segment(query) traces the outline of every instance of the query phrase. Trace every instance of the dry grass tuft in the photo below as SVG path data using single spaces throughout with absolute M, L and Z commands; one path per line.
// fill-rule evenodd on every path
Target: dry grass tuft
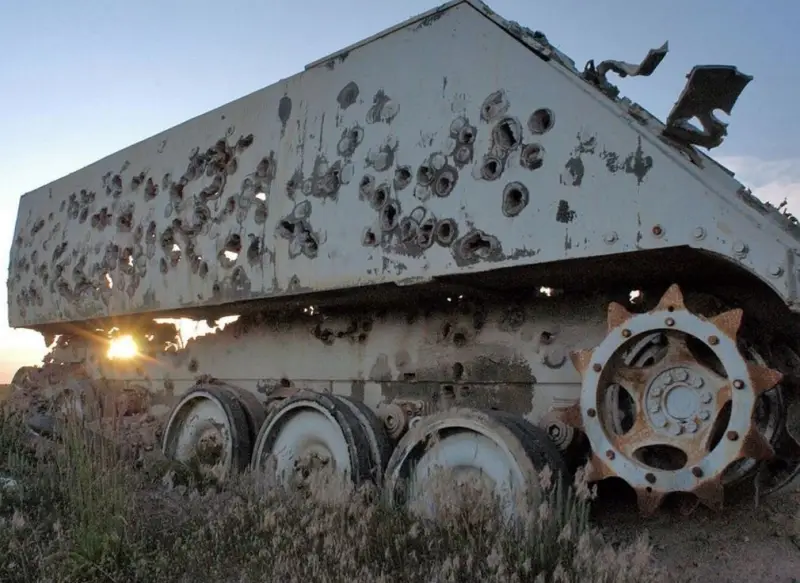
M 164 462 L 145 471 L 133 469 L 107 441 L 86 439 L 86 429 L 78 422 L 67 423 L 66 438 L 56 447 L 41 447 L 31 442 L 18 418 L 0 417 L 0 477 L 0 520 L 0 580 L 8 583 L 65 582 L 274 582 L 462 582 L 646 582 L 663 580 L 653 567 L 646 539 L 626 548 L 611 548 L 587 521 L 593 495 L 579 477 L 572 488 L 558 488 L 546 473 L 541 476 L 545 494 L 519 521 L 505 523 L 495 501 L 471 500 L 469 505 L 438 504 L 435 519 L 387 507 L 373 489 L 337 488 L 330 484 L 287 492 L 266 486 L 256 475 L 244 475 L 223 487 L 206 481 L 190 468 Z

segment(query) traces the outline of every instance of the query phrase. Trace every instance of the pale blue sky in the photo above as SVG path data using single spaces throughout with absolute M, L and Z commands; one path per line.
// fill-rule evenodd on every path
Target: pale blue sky
M 0 232 L 0 258 L 6 267 L 19 196 L 124 147 L 199 114 L 301 71 L 306 64 L 436 5 L 424 0 L 402 2 L 297 0 L 288 3 L 271 0 L 67 0 L 0 0 L 0 152 Z M 794 39 L 800 20 L 800 4 L 791 0 L 679 0 L 531 1 L 495 0 L 489 5 L 506 18 L 543 32 L 581 68 L 587 60 L 619 59 L 638 62 L 649 49 L 670 41 L 670 52 L 652 78 L 618 81 L 623 93 L 664 119 L 684 85 L 686 73 L 696 64 L 732 64 L 754 77 L 734 109 L 728 139 L 713 155 L 733 169 L 758 193 L 773 201 L 795 196 L 794 210 L 800 208 L 800 125 L 797 110 L 800 94 L 797 66 L 800 42 Z M 38 362 L 44 350 L 38 335 L 8 330 L 4 285 L 0 313 L 0 383 L 10 376 L 18 365 Z

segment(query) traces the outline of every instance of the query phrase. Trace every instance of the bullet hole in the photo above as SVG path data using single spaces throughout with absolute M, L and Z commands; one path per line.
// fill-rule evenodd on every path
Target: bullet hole
M 303 181 L 303 177 L 301 171 L 296 171 L 293 177 L 288 180 L 285 187 L 287 196 L 292 199 L 294 198 L 297 189 L 301 187 Z
M 278 117 L 282 124 L 285 126 L 290 118 L 292 109 L 292 100 L 288 96 L 284 96 L 279 100 L 278 113 Z
M 123 184 L 121 176 L 116 173 L 106 185 L 106 194 L 115 196 L 113 197 L 117 197 L 122 193 L 123 189 Z
M 359 95 L 359 88 L 357 84 L 351 81 L 344 86 L 337 96 L 337 101 L 341 109 L 344 110 L 355 103 Z
M 326 168 L 326 163 L 322 157 L 318 157 L 315 166 L 314 180 L 312 186 L 312 195 L 319 197 L 335 197 L 341 185 L 341 164 L 338 160 L 331 166 Z M 321 172 L 324 167 L 325 171 Z
M 295 232 L 295 224 L 293 221 L 284 219 L 278 223 L 278 231 L 280 236 L 286 239 L 293 239 Z
M 184 183 L 177 182 L 171 184 L 170 189 L 170 200 L 173 205 L 177 207 L 183 200 Z
M 476 136 L 477 130 L 472 126 L 468 125 L 463 127 L 462 127 L 458 135 L 458 141 L 462 144 L 466 145 L 470 145 L 474 143 Z
M 463 377 L 464 373 L 464 366 L 461 362 L 456 362 L 453 366 L 453 376 L 454 380 L 459 380 Z
M 87 219 L 88 217 L 89 211 L 88 207 L 84 207 L 80 209 L 79 220 L 80 223 L 84 223 Z
M 372 199 L 372 195 L 374 188 L 375 180 L 373 176 L 368 174 L 363 176 L 359 184 L 359 193 L 360 197 L 370 200 Z
M 432 217 L 431 217 L 422 222 L 418 229 L 416 241 L 417 245 L 423 250 L 431 247 L 434 241 L 434 233 L 436 226 L 436 220 Z
M 72 193 L 69 198 L 68 208 L 67 210 L 68 218 L 73 219 L 78 218 L 80 211 L 80 205 L 77 200 L 77 195 L 74 193 Z
M 497 158 L 486 156 L 481 169 L 481 175 L 483 179 L 492 181 L 498 179 L 502 173 L 503 167 L 502 162 Z
M 474 230 L 463 237 L 457 247 L 459 255 L 465 259 L 470 260 L 488 259 L 497 254 L 500 248 L 499 242 L 497 238 L 486 234 L 479 230 Z
M 436 177 L 436 172 L 429 164 L 423 164 L 419 166 L 417 173 L 417 183 L 422 186 L 428 186 L 433 183 Z
M 262 254 L 262 250 L 261 241 L 260 237 L 253 236 L 247 250 L 247 256 L 248 262 L 252 264 L 258 262 Z
M 238 161 L 235 157 L 230 159 L 230 160 L 225 168 L 225 173 L 228 177 L 236 173 L 238 169 Z
M 36 235 L 45 225 L 45 223 L 44 219 L 38 219 L 34 224 L 31 230 L 31 235 L 32 237 Z
M 170 251 L 170 262 L 173 267 L 179 263 L 182 256 L 182 252 L 180 247 L 176 242 Z
M 311 215 L 311 206 L 307 200 L 296 205 L 292 213 L 288 216 L 277 222 L 276 229 L 278 235 L 290 241 L 288 252 L 290 258 L 296 257 L 301 253 L 310 258 L 316 257 L 318 253 L 319 243 L 317 236 L 312 230 L 305 218 Z
M 352 155 L 356 149 L 361 143 L 364 135 L 363 128 L 356 126 L 355 127 L 344 130 L 340 139 L 337 145 L 337 151 L 341 157 L 348 157 Z
M 214 282 L 212 286 L 212 296 L 217 297 L 221 296 L 221 287 L 219 283 L 220 282 Z
M 226 201 L 226 203 L 223 212 L 228 215 L 233 214 L 236 210 L 236 200 L 233 196 L 229 196 Z
M 268 217 L 268 208 L 266 204 L 260 200 L 256 200 L 256 208 L 254 214 L 254 220 L 256 224 L 261 224 L 265 223 Z
M 199 198 L 203 203 L 217 198 L 221 195 L 225 185 L 225 180 L 221 175 L 217 174 L 212 181 L 212 183 L 201 190 L 199 194 Z
M 144 182 L 146 175 L 145 171 L 135 176 L 131 180 L 131 189 L 135 191 L 139 188 L 139 186 Z
M 484 101 L 481 107 L 481 119 L 487 122 L 489 122 L 506 113 L 510 105 L 504 90 L 498 90 L 489 95 Z
M 188 370 L 193 373 L 197 372 L 199 366 L 196 358 L 191 358 L 189 363 L 188 366 Z
M 544 152 L 542 147 L 538 144 L 527 144 L 522 150 L 520 158 L 520 164 L 525 168 L 531 170 L 535 170 L 542 167 L 543 163 L 543 158 Z
M 529 192 L 526 186 L 519 182 L 511 182 L 504 189 L 503 194 L 502 211 L 505 216 L 510 217 L 517 216 L 527 205 L 529 201 Z
M 118 217 L 116 222 L 118 231 L 123 232 L 128 232 L 132 229 L 133 215 L 133 208 L 129 207 L 122 212 Z
M 272 161 L 268 157 L 264 157 L 258 164 L 255 173 L 257 177 L 261 178 L 265 178 L 269 177 L 273 167 Z
M 457 223 L 452 219 L 442 219 L 436 227 L 436 241 L 443 246 L 450 246 L 457 237 Z
M 202 261 L 198 269 L 198 273 L 201 278 L 203 278 L 207 276 L 209 270 L 208 265 L 205 261 Z
M 402 242 L 408 242 L 415 239 L 417 235 L 418 231 L 418 226 L 416 222 L 409 217 L 404 217 L 400 222 L 400 238 Z
M 229 236 L 226 241 L 224 247 L 224 251 L 232 253 L 238 256 L 242 249 L 242 244 L 240 235 L 234 233 Z
M 135 228 L 134 233 L 134 240 L 138 243 L 140 243 L 142 239 L 144 234 L 144 230 L 141 224 Z
M 543 331 L 540 335 L 540 343 L 543 345 L 548 345 L 552 343 L 553 337 L 552 333 L 548 331 Z
M 390 195 L 390 189 L 388 184 L 383 183 L 376 187 L 372 195 L 370 203 L 372 208 L 377 211 L 381 210 L 385 206 L 389 199 Z
M 156 232 L 157 226 L 155 221 L 151 221 L 148 227 L 146 234 L 146 243 L 154 243 L 156 239 Z
M 502 150 L 508 151 L 513 149 L 518 146 L 521 141 L 522 135 L 522 129 L 520 124 L 516 119 L 510 118 L 505 118 L 496 125 L 492 131 L 492 135 L 495 145 Z
M 400 213 L 399 203 L 396 201 L 389 201 L 383 208 L 380 215 L 380 219 L 381 229 L 386 232 L 390 232 L 396 228 L 398 224 L 398 220 Z
M 368 112 L 366 118 L 367 123 L 375 123 L 380 122 L 391 123 L 399 111 L 399 106 L 382 90 L 378 90 L 373 98 L 373 103 Z
M 434 186 L 434 193 L 440 197 L 446 197 L 451 193 L 455 186 L 457 179 L 457 174 L 455 170 L 446 166 L 439 173 Z
M 462 144 L 456 147 L 453 153 L 453 158 L 456 165 L 462 166 L 467 164 L 471 161 L 473 154 L 473 150 L 471 146 Z
M 248 148 L 253 144 L 254 140 L 254 135 L 251 133 L 246 136 L 240 137 L 236 144 L 236 148 L 241 151 L 242 151 Z
M 452 340 L 454 345 L 458 347 L 463 347 L 467 342 L 467 335 L 462 332 L 457 332 L 453 334 Z
M 103 206 L 100 210 L 92 215 L 91 222 L 92 227 L 97 229 L 102 230 L 109 225 L 111 221 L 112 215 L 108 213 L 108 208 Z
M 160 242 L 161 247 L 164 252 L 167 253 L 171 250 L 172 246 L 176 243 L 173 230 L 171 227 L 167 227 L 161 235 Z
M 52 259 L 53 262 L 56 262 L 63 254 L 66 251 L 68 244 L 67 242 L 62 242 L 56 246 L 53 252 Z
M 130 275 L 134 273 L 134 260 L 133 253 L 134 251 L 132 247 L 126 247 L 121 250 L 120 256 L 120 262 L 119 267 L 122 272 L 126 274 Z
M 298 239 L 297 239 L 301 246 L 302 253 L 309 258 L 315 258 L 318 253 L 318 249 L 319 245 L 315 235 L 308 228 L 304 226 L 302 230 L 298 235 Z
M 407 187 L 410 183 L 412 178 L 412 174 L 410 166 L 401 166 L 396 169 L 394 175 L 394 187 L 395 191 L 399 191 Z
M 529 118 L 527 126 L 533 134 L 543 134 L 550 130 L 554 123 L 554 114 L 550 109 L 542 108 L 534 111 Z
M 369 151 L 366 160 L 366 165 L 372 167 L 378 172 L 382 172 L 387 170 L 394 164 L 395 152 L 397 148 L 396 142 L 384 144 L 377 149 L 373 149 Z
M 167 260 L 163 257 L 161 257 L 160 260 L 159 265 L 160 271 L 163 275 L 167 273 L 169 268 Z

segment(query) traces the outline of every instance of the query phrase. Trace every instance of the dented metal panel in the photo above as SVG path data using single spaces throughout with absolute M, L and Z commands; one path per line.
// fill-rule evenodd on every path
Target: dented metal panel
M 566 57 L 552 48 L 543 36 L 503 20 L 477 2 L 456 2 L 297 75 L 182 124 L 22 197 L 12 250 L 8 286 L 10 325 L 17 327 L 221 304 L 237 301 L 390 282 L 418 282 L 445 275 L 687 245 L 723 256 L 767 282 L 787 303 L 797 300 L 793 258 L 798 238 L 769 207 L 760 208 L 732 177 L 694 151 L 692 156 L 664 140 L 658 124 L 638 122 L 625 105 L 582 80 Z

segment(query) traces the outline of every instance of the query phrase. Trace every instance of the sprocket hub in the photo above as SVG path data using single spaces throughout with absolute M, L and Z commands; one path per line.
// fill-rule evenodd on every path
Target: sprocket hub
M 596 348 L 571 353 L 572 362 L 583 378 L 580 401 L 565 417 L 566 421 L 586 434 L 593 450 L 587 479 L 597 481 L 609 477 L 620 477 L 634 487 L 642 514 L 652 514 L 660 505 L 666 495 L 673 492 L 693 493 L 701 503 L 714 509 L 722 506 L 726 469 L 741 459 L 768 460 L 774 455 L 772 447 L 754 422 L 757 401 L 761 395 L 781 382 L 782 373 L 745 360 L 736 345 L 743 314 L 742 309 L 733 309 L 709 319 L 693 313 L 686 308 L 680 287 L 672 285 L 652 311 L 635 315 L 616 302 L 608 306 L 608 334 Z M 666 338 L 665 357 L 642 368 L 626 365 L 623 356 L 634 342 L 655 332 L 663 333 Z M 633 416 L 623 428 L 609 423 L 609 400 L 605 395 L 609 387 L 618 387 L 627 393 L 633 405 Z

